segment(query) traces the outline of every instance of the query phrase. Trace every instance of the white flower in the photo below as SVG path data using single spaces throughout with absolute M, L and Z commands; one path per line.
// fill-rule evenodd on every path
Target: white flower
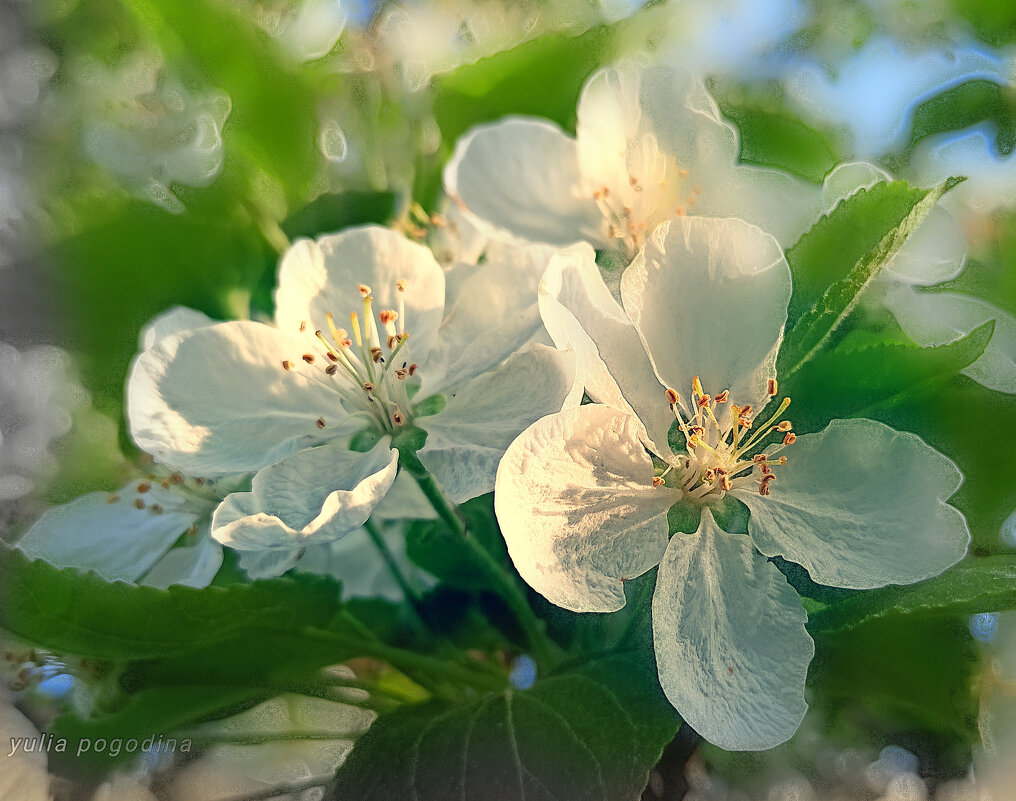
M 262 743 L 243 745 L 215 745 L 175 774 L 165 796 L 173 801 L 223 801 L 246 795 L 252 795 L 285 784 L 297 785 L 307 780 L 331 776 L 345 760 L 353 746 L 353 738 L 367 729 L 373 720 L 374 713 L 350 705 L 323 699 L 285 695 L 270 700 L 234 717 L 204 727 L 203 733 L 226 738 L 264 738 Z M 293 800 L 321 796 L 312 791 L 271 797 Z M 351 671 L 341 667 L 338 674 L 343 678 L 352 678 Z M 300 734 L 311 735 L 301 740 Z
M 281 7 L 272 8 L 272 4 L 258 4 L 256 8 L 257 22 L 264 30 L 277 39 L 290 56 L 300 62 L 310 61 L 322 58 L 330 53 L 335 46 L 345 26 L 348 15 L 346 4 L 339 0 L 303 0 L 295 5 L 287 2 Z
M 735 130 L 720 119 L 718 108 L 699 79 L 689 73 L 629 64 L 596 72 L 585 85 L 578 106 L 577 136 L 573 139 L 547 120 L 517 117 L 477 127 L 460 140 L 443 176 L 448 193 L 461 200 L 479 228 L 497 238 L 563 245 L 584 240 L 598 248 L 616 248 L 631 259 L 659 223 L 686 214 L 736 216 L 764 226 L 784 242 L 793 242 L 805 229 L 818 205 L 818 190 L 780 172 L 738 164 L 739 146 Z
M 211 514 L 221 500 L 242 479 L 230 476 L 221 482 L 189 477 L 153 465 L 152 471 L 111 492 L 92 492 L 46 511 L 15 544 L 30 557 L 47 561 L 55 566 L 93 570 L 107 580 L 118 580 L 165 588 L 171 584 L 206 587 L 222 564 L 222 548 L 209 534 Z M 141 331 L 140 341 L 143 352 L 159 341 L 184 330 L 212 325 L 214 321 L 199 312 L 177 307 L 157 317 Z M 183 536 L 181 547 L 173 547 Z
M 818 583 L 861 589 L 917 581 L 938 573 L 964 556 L 970 536 L 963 516 L 945 502 L 961 484 L 956 465 L 916 437 L 870 420 L 835 420 L 823 432 L 796 436 L 785 416 L 786 399 L 767 422 L 755 413 L 778 396 L 774 365 L 791 291 L 789 268 L 775 239 L 743 221 L 700 218 L 678 219 L 660 227 L 621 278 L 622 308 L 611 296 L 591 259 L 572 254 L 553 261 L 540 291 L 545 323 L 558 342 L 575 347 L 586 375 L 586 391 L 597 403 L 551 415 L 530 426 L 508 449 L 498 471 L 495 498 L 497 516 L 514 563 L 527 582 L 554 603 L 576 611 L 611 612 L 625 605 L 623 582 L 659 565 L 653 608 L 654 636 L 661 686 L 686 721 L 710 741 L 727 749 L 763 749 L 790 738 L 805 713 L 804 680 L 814 646 L 804 627 L 806 616 L 796 594 L 766 557 L 780 555 L 805 567 Z M 711 511 L 730 494 L 749 509 L 748 536 L 726 533 L 716 524 Z M 668 537 L 668 511 L 676 503 L 701 514 L 697 532 Z M 681 448 L 668 446 L 668 433 L 674 421 Z
M 136 443 L 161 461 L 194 476 L 257 471 L 250 492 L 234 493 L 214 512 L 212 530 L 217 540 L 240 550 L 291 549 L 333 541 L 363 524 L 396 478 L 398 452 L 390 444 L 411 426 L 425 429 L 428 439 L 418 455 L 454 503 L 491 491 L 497 464 L 509 442 L 529 423 L 562 407 L 573 381 L 572 355 L 537 345 L 516 354 L 520 340 L 514 318 L 500 319 L 497 292 L 513 290 L 509 283 L 464 282 L 452 309 L 445 308 L 445 275 L 428 250 L 385 228 L 364 227 L 293 245 L 281 259 L 274 326 L 246 321 L 229 322 L 167 337 L 136 358 L 128 383 L 128 417 Z M 347 448 L 352 433 L 366 429 L 377 443 L 366 454 Z

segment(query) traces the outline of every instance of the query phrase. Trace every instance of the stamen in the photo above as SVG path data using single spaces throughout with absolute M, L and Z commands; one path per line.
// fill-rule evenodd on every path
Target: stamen
M 371 288 L 367 285 L 361 283 L 358 287 L 358 290 L 364 299 L 368 298 L 371 294 Z
M 665 394 L 666 398 L 668 402 L 671 406 L 678 404 L 680 400 L 679 394 L 674 390 L 670 388 L 667 388 Z
M 787 433 L 783 439 L 783 445 L 790 445 L 795 442 L 797 437 L 794 433 Z M 781 457 L 785 460 L 786 457 Z
M 776 430 L 782 432 L 786 432 L 792 430 L 792 425 L 790 421 L 784 420 L 776 425 Z
M 316 420 L 316 424 L 317 428 L 321 429 L 325 428 L 326 424 L 325 419 L 320 417 Z
M 715 396 L 714 401 L 717 404 L 722 404 L 727 402 L 729 395 L 729 390 L 725 390 Z
M 777 379 L 773 378 L 768 380 L 767 387 L 767 393 L 770 397 L 774 396 L 778 394 L 778 384 Z
M 282 366 L 284 370 L 288 371 L 292 369 L 292 363 L 288 360 L 283 360 L 282 362 Z
M 405 279 L 399 279 L 396 284 L 398 295 L 398 308 L 397 312 L 398 330 L 399 335 L 402 336 L 405 334 L 404 324 L 405 318 L 405 302 L 404 297 L 407 287 L 407 283 Z
M 313 354 L 304 354 L 302 357 L 303 361 L 309 364 L 313 364 L 315 359 Z

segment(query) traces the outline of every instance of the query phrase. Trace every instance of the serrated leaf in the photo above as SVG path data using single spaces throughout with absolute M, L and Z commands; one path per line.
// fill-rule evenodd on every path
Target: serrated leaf
M 487 695 L 461 707 L 435 702 L 400 710 L 377 720 L 339 771 L 327 797 L 331 801 L 367 801 L 412 798 L 418 801 L 444 801 L 455 798 L 513 801 L 532 799 L 564 801 L 633 801 L 641 796 L 650 770 L 678 729 L 680 719 L 661 693 L 651 662 L 624 654 L 597 659 L 571 671 L 539 680 L 530 690 Z
M 1016 555 L 997 555 L 983 558 L 968 559 L 937 577 L 909 586 L 893 586 L 857 594 L 827 607 L 811 616 L 807 628 L 813 632 L 851 629 L 876 619 L 901 616 L 970 614 L 1016 609 Z
M 20 551 L 4 545 L 0 546 L 0 627 L 34 644 L 63 653 L 113 660 L 160 658 L 246 637 L 263 640 L 276 633 L 284 634 L 309 626 L 325 627 L 339 609 L 339 585 L 328 577 L 304 575 L 298 577 L 199 589 L 177 586 L 164 590 L 118 582 L 108 582 L 94 573 L 56 568 L 41 560 L 30 560 Z
M 977 359 L 985 350 L 994 331 L 995 321 L 990 321 L 951 343 L 937 347 L 922 347 L 909 343 L 876 343 L 854 348 L 850 337 L 833 350 L 826 351 L 805 364 L 793 377 L 788 392 L 793 398 L 795 431 L 805 433 L 823 428 L 829 419 L 867 416 L 898 403 L 909 393 L 926 390 L 949 381 L 954 375 Z
M 914 189 L 904 182 L 879 183 L 844 200 L 831 212 L 820 219 L 786 254 L 793 276 L 794 291 L 788 310 L 787 332 L 779 355 L 778 372 L 783 379 L 788 378 L 816 353 L 855 307 L 862 292 L 899 249 L 910 234 L 932 209 L 942 195 L 963 179 L 950 178 L 930 190 Z

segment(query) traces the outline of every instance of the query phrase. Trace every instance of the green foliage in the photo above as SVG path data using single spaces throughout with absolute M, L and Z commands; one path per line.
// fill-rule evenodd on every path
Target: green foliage
M 984 41 L 994 46 L 1000 46 L 1016 41 L 1016 6 L 997 0 L 951 0 L 951 5 L 954 12 L 968 21 L 978 36 Z
M 844 200 L 831 212 L 820 219 L 786 254 L 793 276 L 794 289 L 788 311 L 787 332 L 779 355 L 778 372 L 784 380 L 812 358 L 855 307 L 864 290 L 946 191 L 955 186 L 959 179 L 949 179 L 931 190 L 912 189 L 905 182 L 879 183 Z
M 414 522 L 409 526 L 406 537 L 407 554 L 414 563 L 438 578 L 446 585 L 468 590 L 486 591 L 492 589 L 486 570 L 469 551 L 463 549 L 457 542 L 461 535 L 451 530 L 440 520 Z M 503 564 L 509 563 L 505 546 L 494 517 L 491 494 L 464 503 L 458 508 L 466 522 L 467 536 L 474 537 L 489 554 Z
M 890 617 L 983 613 L 1016 608 L 1016 555 L 997 555 L 989 557 L 969 559 L 940 575 L 923 582 L 903 587 L 893 586 L 856 594 L 810 616 L 808 627 L 811 632 L 851 629 L 875 619 Z
M 368 192 L 349 190 L 343 192 L 323 194 L 289 216 L 279 226 L 290 239 L 301 237 L 313 238 L 338 231 L 351 226 L 370 224 L 385 224 L 395 216 L 396 197 L 393 192 Z
M 473 125 L 498 119 L 509 114 L 544 116 L 574 133 L 576 105 L 582 85 L 593 71 L 607 61 L 613 52 L 612 46 L 616 27 L 600 26 L 574 37 L 554 33 L 529 42 L 513 49 L 460 68 L 435 80 L 434 112 L 444 140 L 452 143 Z
M 968 249 L 968 261 L 962 273 L 954 279 L 926 290 L 931 292 L 940 291 L 957 292 L 982 299 L 1016 317 L 1016 213 L 997 213 L 989 220 L 984 221 L 985 228 L 980 231 Z
M 761 105 L 744 105 L 738 106 L 723 104 L 721 108 L 722 114 L 737 126 L 741 139 L 740 158 L 743 162 L 786 170 L 814 183 L 821 184 L 825 176 L 837 163 L 836 149 L 827 135 L 784 112 L 772 111 Z
M 306 626 L 326 626 L 339 609 L 339 586 L 330 578 L 302 575 L 299 580 L 283 579 L 202 589 L 177 586 L 164 590 L 102 580 L 97 574 L 68 569 L 58 569 L 41 560 L 30 560 L 19 550 L 0 545 L 0 627 L 24 639 L 54 651 L 102 659 L 121 660 L 161 657 L 178 654 L 234 639 L 266 638 Z
M 327 798 L 331 801 L 366 801 L 412 797 L 422 801 L 441 801 L 453 797 L 508 801 L 524 798 L 555 798 L 559 801 L 622 801 L 639 799 L 650 771 L 681 722 L 659 689 L 654 669 L 641 659 L 617 655 L 594 660 L 578 668 L 541 679 L 529 690 L 487 695 L 459 707 L 436 702 L 405 708 L 377 720 L 339 771 Z
M 990 321 L 951 343 L 938 347 L 920 347 L 911 343 L 884 342 L 884 338 L 861 334 L 849 336 L 834 349 L 824 352 L 802 366 L 787 387 L 793 399 L 793 421 L 798 434 L 823 429 L 830 419 L 871 416 L 879 409 L 892 408 L 916 390 L 929 391 L 946 386 L 955 374 L 976 360 L 984 351 L 994 331 L 995 321 Z
M 914 112 L 912 133 L 910 146 L 911 150 L 923 139 L 940 133 L 962 129 L 983 121 L 991 121 L 996 127 L 995 145 L 1001 155 L 1008 156 L 1016 146 L 1016 98 L 1011 90 L 990 80 L 976 79 L 952 87 L 919 105 Z
M 977 741 L 977 701 L 971 678 L 977 664 L 977 653 L 964 622 L 948 617 L 925 619 L 897 617 L 875 620 L 857 628 L 816 638 L 817 651 L 808 673 L 809 699 L 824 713 L 827 727 L 844 739 L 878 748 L 889 742 L 898 743 L 917 753 L 931 772 L 949 776 L 961 775 L 970 765 L 970 746 Z
M 225 4 L 204 0 L 180 3 L 175 0 L 129 0 L 128 4 L 149 34 L 155 38 L 177 68 L 227 92 L 232 100 L 232 111 L 224 132 L 227 153 L 235 148 L 284 187 L 291 202 L 303 198 L 313 178 L 318 159 L 316 147 L 316 119 L 313 94 L 298 73 L 287 67 L 283 55 L 269 37 L 256 26 L 252 18 Z

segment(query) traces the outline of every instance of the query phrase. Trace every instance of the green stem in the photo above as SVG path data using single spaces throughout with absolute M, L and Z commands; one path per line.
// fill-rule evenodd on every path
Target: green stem
M 503 677 L 502 671 L 490 664 L 471 659 L 459 648 L 427 623 L 421 611 L 422 603 L 420 596 L 409 583 L 390 550 L 385 543 L 377 526 L 370 518 L 364 525 L 367 532 L 405 596 L 413 615 L 414 622 L 421 636 L 425 639 L 434 641 L 442 656 L 452 659 L 465 667 L 480 670 L 497 677 Z
M 363 735 L 367 729 L 358 729 L 353 731 L 344 732 L 324 731 L 257 732 L 250 732 L 215 734 L 207 734 L 199 732 L 184 732 L 179 736 L 185 736 L 202 745 L 230 744 L 241 745 L 257 745 L 275 742 L 300 741 L 325 741 L 354 740 Z
M 370 656 L 387 662 L 395 668 L 421 671 L 432 676 L 443 677 L 478 689 L 498 692 L 507 688 L 507 677 L 501 679 L 445 661 L 388 645 L 376 639 L 361 639 L 330 630 L 306 628 L 303 634 L 315 639 L 332 641 L 357 650 L 361 655 Z
M 503 567 L 474 537 L 469 536 L 464 523 L 452 505 L 447 501 L 434 478 L 414 453 L 400 453 L 400 463 L 413 477 L 442 521 L 460 536 L 462 542 L 507 603 L 523 631 L 533 658 L 541 672 L 549 668 L 553 661 L 549 643 L 545 635 L 545 625 L 534 613 L 524 592 L 509 573 Z

